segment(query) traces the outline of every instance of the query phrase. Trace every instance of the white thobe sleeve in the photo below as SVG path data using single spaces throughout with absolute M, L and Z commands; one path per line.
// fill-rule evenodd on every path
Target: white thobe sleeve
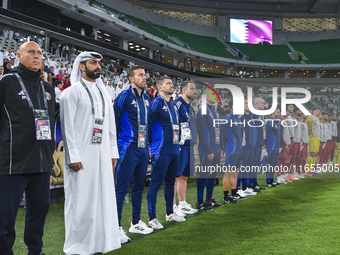
M 110 133 L 109 131 L 110 137 L 111 157 L 111 158 L 115 158 L 118 159 L 119 157 L 119 153 L 117 143 L 116 127 L 115 120 L 115 115 L 113 110 L 113 106 L 111 106 L 110 115 L 112 115 L 112 118 L 109 122 L 109 127 Z
M 78 149 L 77 149 L 75 129 L 74 123 L 77 109 L 78 98 L 74 91 L 69 91 L 65 90 L 60 99 L 60 113 L 61 123 L 63 131 L 63 135 L 64 143 L 66 143 L 68 150 L 65 150 L 69 157 L 64 157 L 70 159 L 70 162 L 66 162 L 68 165 L 74 163 L 81 162 L 81 158 Z

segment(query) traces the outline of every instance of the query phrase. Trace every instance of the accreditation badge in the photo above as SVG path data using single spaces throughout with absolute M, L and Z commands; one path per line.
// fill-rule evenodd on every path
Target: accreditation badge
M 104 120 L 99 118 L 96 118 L 93 130 L 92 140 L 92 144 L 100 144 L 102 143 L 103 133 L 103 124 Z
M 187 122 L 183 123 L 181 123 L 181 138 L 184 140 L 190 140 L 192 138 L 191 135 L 191 131 L 189 125 L 189 123 Z
M 220 128 L 215 128 L 215 144 L 220 144 Z
M 138 125 L 138 148 L 145 148 L 146 146 L 146 126 L 144 125 Z
M 172 125 L 173 137 L 173 144 L 179 144 L 179 125 Z
M 39 140 L 51 140 L 51 136 L 50 123 L 49 117 L 46 110 L 33 110 L 34 114 L 36 131 L 36 139 Z

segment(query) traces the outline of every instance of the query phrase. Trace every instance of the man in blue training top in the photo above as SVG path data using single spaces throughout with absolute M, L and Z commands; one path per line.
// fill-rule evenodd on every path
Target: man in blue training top
M 202 108 L 198 111 L 196 119 L 197 123 L 197 131 L 199 139 L 199 145 L 198 149 L 200 156 L 200 172 L 197 181 L 197 203 L 196 208 L 205 211 L 209 211 L 213 209 L 212 207 L 219 207 L 223 205 L 212 199 L 213 192 L 217 171 L 211 172 L 212 167 L 219 166 L 220 162 L 223 144 L 221 130 L 221 126 L 217 123 L 214 127 L 214 120 L 220 119 L 220 116 L 214 105 L 214 99 L 210 95 L 206 95 L 207 107 L 206 115 L 202 114 Z M 203 196 L 205 186 L 206 188 L 206 199 L 204 203 Z M 209 90 L 210 94 L 215 95 L 213 91 Z M 216 101 L 216 96 L 214 96 Z
M 254 123 L 252 120 L 254 115 L 250 111 L 248 105 L 248 99 L 244 99 L 244 114 L 240 118 L 242 125 L 243 136 L 242 147 L 243 145 L 242 154 L 242 164 L 243 168 L 240 171 L 238 175 L 238 183 L 237 187 L 239 187 L 242 182 L 242 190 L 245 196 L 252 195 L 256 195 L 260 190 L 254 190 L 250 187 L 249 177 L 251 176 L 252 162 L 257 133 L 256 127 L 254 127 Z
M 257 136 L 253 154 L 253 163 L 252 165 L 256 167 L 255 171 L 251 172 L 250 182 L 252 186 L 251 187 L 258 190 L 265 190 L 265 188 L 258 185 L 257 178 L 257 171 L 260 167 L 261 165 L 261 161 L 262 149 L 265 144 L 264 140 L 265 124 L 263 115 L 255 115 L 255 113 L 253 119 L 258 119 L 255 121 L 255 125 L 257 128 Z M 254 108 L 257 110 L 264 110 L 265 101 L 261 98 L 255 98 L 254 103 Z
M 131 86 L 119 94 L 114 103 L 114 108 L 118 137 L 119 157 L 116 169 L 116 180 L 117 178 L 116 191 L 117 207 L 121 238 L 122 243 L 130 241 L 121 227 L 121 223 L 123 204 L 125 196 L 128 192 L 129 187 L 132 179 L 132 186 L 131 199 L 133 211 L 133 216 L 131 225 L 129 232 L 133 233 L 148 234 L 154 231 L 148 227 L 140 218 L 143 192 L 145 184 L 145 178 L 148 166 L 148 150 L 149 146 L 148 135 L 148 116 L 150 99 L 144 90 L 146 86 L 146 80 L 144 67 L 136 65 L 131 68 L 127 73 Z
M 277 166 L 280 146 L 280 125 L 278 120 L 280 116 L 280 109 L 278 106 L 275 111 L 272 113 L 272 117 L 270 118 L 266 124 L 266 147 L 268 154 L 268 162 L 266 186 L 269 187 L 276 187 L 276 184 L 274 182 L 275 167 Z
M 181 127 L 180 150 L 180 161 L 178 171 L 176 175 L 176 181 L 174 195 L 174 211 L 178 210 L 180 212 L 186 214 L 193 214 L 199 211 L 191 207 L 191 205 L 186 202 L 187 179 L 193 172 L 195 162 L 194 153 L 194 145 L 196 144 L 197 134 L 195 123 L 195 112 L 190 103 L 190 99 L 194 96 L 196 92 L 196 88 L 195 83 L 188 81 L 184 81 L 181 86 L 181 96 L 174 103 L 178 110 L 179 114 L 179 118 Z M 179 204 L 178 208 L 176 204 L 176 190 L 178 194 Z
M 246 199 L 246 196 L 241 193 L 237 193 L 237 177 L 241 166 L 242 154 L 242 142 L 243 138 L 242 125 L 241 121 L 238 115 L 234 115 L 233 111 L 225 118 L 227 122 L 223 127 L 224 142 L 225 154 L 225 167 L 227 167 L 227 170 L 224 175 L 223 180 L 224 202 L 227 203 L 235 203 L 239 200 Z M 229 104 L 232 110 L 233 110 L 233 101 L 230 101 Z M 229 182 L 231 187 L 231 197 L 229 194 Z
M 185 221 L 185 217 L 180 217 L 177 213 L 173 211 L 173 206 L 174 188 L 176 176 L 178 169 L 180 156 L 179 151 L 179 140 L 180 136 L 179 123 L 179 118 L 177 110 L 171 100 L 171 96 L 174 92 L 174 87 L 170 78 L 162 77 L 156 81 L 156 86 L 158 90 L 159 96 L 152 101 L 150 106 L 148 127 L 149 139 L 151 143 L 151 147 L 150 151 L 152 159 L 151 181 L 147 196 L 149 215 L 149 225 L 154 229 L 162 229 L 163 225 L 158 220 L 156 216 L 156 212 L 157 194 L 164 180 L 165 183 L 164 193 L 166 204 L 166 221 L 172 221 L 181 222 Z

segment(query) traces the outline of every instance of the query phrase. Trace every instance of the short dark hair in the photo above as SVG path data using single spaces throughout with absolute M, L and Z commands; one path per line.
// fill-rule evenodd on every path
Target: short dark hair
M 188 80 L 184 81 L 180 86 L 180 90 L 182 93 L 183 89 L 185 89 L 190 83 L 194 83 Z
M 63 82 L 61 81 L 63 80 L 56 80 L 54 83 L 55 88 L 56 87 Z
M 326 112 L 322 112 L 322 115 L 328 115 L 328 116 L 330 115 Z
M 312 112 L 313 112 L 318 109 L 320 110 L 320 108 L 318 107 L 314 107 L 313 109 L 312 107 Z
M 228 101 L 229 106 L 233 106 L 233 99 L 232 99 Z
M 140 65 L 136 65 L 132 67 L 128 70 L 127 75 L 128 80 L 130 78 L 128 77 L 133 77 L 134 75 L 134 71 L 138 69 L 144 69 L 145 71 L 145 67 Z
M 294 108 L 294 113 L 299 110 L 301 110 L 297 107 Z
M 170 79 L 171 81 L 171 78 L 166 76 L 161 76 L 161 77 L 157 79 L 156 83 L 156 87 L 158 91 L 158 86 L 161 85 L 163 85 L 165 79 Z
M 286 107 L 286 111 L 290 105 L 294 105 L 292 104 L 287 104 Z

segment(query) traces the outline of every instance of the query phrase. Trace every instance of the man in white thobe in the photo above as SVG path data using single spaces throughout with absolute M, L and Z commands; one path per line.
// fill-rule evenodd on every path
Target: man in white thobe
M 100 74 L 100 65 L 101 55 L 94 52 L 82 52 L 75 61 L 74 68 L 71 74 L 71 86 L 62 93 L 60 100 L 61 121 L 65 151 L 65 166 L 64 178 L 65 200 L 65 237 L 64 252 L 68 255 L 75 254 L 88 255 L 96 253 L 106 253 L 115 249 L 120 248 L 121 244 L 117 214 L 116 201 L 113 173 L 113 169 L 116 165 L 119 154 L 117 146 L 115 120 L 111 99 L 103 84 L 99 78 Z
M 112 80 L 108 80 L 106 87 L 107 90 L 112 100 L 112 104 L 113 103 L 116 97 L 115 94 L 115 88 L 113 86 Z

